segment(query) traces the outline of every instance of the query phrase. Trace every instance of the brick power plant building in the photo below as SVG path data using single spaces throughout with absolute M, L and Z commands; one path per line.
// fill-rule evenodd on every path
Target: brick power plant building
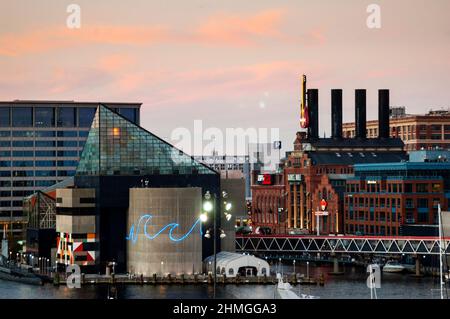
M 410 206 L 420 203 L 422 215 L 417 211 L 406 210 L 406 204 L 398 199 L 400 189 L 386 188 L 394 171 L 377 172 L 379 181 L 382 185 L 385 199 L 384 210 L 390 209 L 389 214 L 381 211 L 380 202 L 367 198 L 361 199 L 367 214 L 356 215 L 350 208 L 353 204 L 351 196 L 365 197 L 361 194 L 353 194 L 356 190 L 347 188 L 352 185 L 371 182 L 363 171 L 373 169 L 370 165 L 380 165 L 385 168 L 395 166 L 407 176 L 412 165 L 407 166 L 408 157 L 402 140 L 397 136 L 391 136 L 390 125 L 389 90 L 378 90 L 378 108 L 377 137 L 367 138 L 366 103 L 366 90 L 355 90 L 355 132 L 351 137 L 343 136 L 342 113 L 342 90 L 336 89 L 331 90 L 332 138 L 319 138 L 318 103 L 318 89 L 308 89 L 303 98 L 302 106 L 307 105 L 307 114 L 309 121 L 307 128 L 297 133 L 293 151 L 287 153 L 280 165 L 280 169 L 272 174 L 262 174 L 255 170 L 252 175 L 252 204 L 250 214 L 253 230 L 260 233 L 293 234 L 316 233 L 318 229 L 320 234 L 349 233 L 398 235 L 403 224 L 432 224 L 434 220 L 433 213 L 436 207 L 436 202 L 440 201 L 443 208 L 447 208 L 445 193 L 449 188 L 438 173 L 430 173 L 434 168 L 418 162 L 413 168 L 421 167 L 413 173 L 417 182 L 422 181 L 417 176 L 425 175 L 427 186 L 407 185 L 414 189 L 422 187 L 436 190 L 428 200 L 416 198 Z M 316 212 L 325 209 L 327 214 L 316 217 Z M 370 188 L 360 187 L 357 192 L 364 192 Z M 403 196 L 404 200 L 411 204 L 411 197 Z M 444 169 L 450 169 L 449 164 L 441 163 Z M 324 199 L 327 207 L 320 207 Z

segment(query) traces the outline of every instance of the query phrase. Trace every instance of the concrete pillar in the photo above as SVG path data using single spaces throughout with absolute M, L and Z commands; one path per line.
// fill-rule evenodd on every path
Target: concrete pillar
M 420 274 L 420 259 L 418 255 L 415 262 L 415 272 L 416 276 L 420 276 L 421 272 Z
M 333 261 L 333 272 L 335 273 L 339 273 L 339 265 L 337 256 L 334 256 Z

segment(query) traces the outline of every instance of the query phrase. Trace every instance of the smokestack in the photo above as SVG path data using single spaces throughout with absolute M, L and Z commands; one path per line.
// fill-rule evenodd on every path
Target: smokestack
M 366 138 L 366 90 L 364 89 L 359 89 L 355 90 L 355 123 L 356 137 L 362 139 Z
M 319 138 L 319 126 L 318 113 L 319 109 L 318 104 L 318 89 L 308 89 L 307 94 L 308 103 L 310 119 L 309 132 L 308 137 L 309 135 L 309 138 L 315 139 Z
M 379 90 L 378 99 L 379 104 L 378 113 L 378 119 L 379 121 L 378 126 L 379 138 L 389 138 L 390 136 L 390 128 L 389 109 L 390 101 L 389 90 L 385 89 L 381 89 L 383 90 Z
M 343 119 L 342 112 L 342 89 L 332 89 L 331 92 L 331 97 L 332 119 L 332 124 L 331 122 L 332 130 L 332 137 L 335 138 L 342 138 L 342 123 Z

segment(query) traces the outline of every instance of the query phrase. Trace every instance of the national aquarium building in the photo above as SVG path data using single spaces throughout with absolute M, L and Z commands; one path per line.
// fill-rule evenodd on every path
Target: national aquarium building
M 220 196 L 220 174 L 186 154 L 104 105 L 97 108 L 71 187 L 63 189 L 56 189 L 56 222 L 57 262 L 64 264 L 77 264 L 84 267 L 85 272 L 104 270 L 108 264 L 114 263 L 116 272 L 127 272 L 148 275 L 155 273 L 173 274 L 201 272 L 202 260 L 213 254 L 213 240 L 201 235 L 213 227 L 213 218 L 208 218 L 206 222 L 201 222 L 203 196 L 208 191 L 214 196 Z M 223 221 L 220 212 L 221 202 L 215 201 L 217 228 Z M 220 240 L 216 244 L 220 252 Z

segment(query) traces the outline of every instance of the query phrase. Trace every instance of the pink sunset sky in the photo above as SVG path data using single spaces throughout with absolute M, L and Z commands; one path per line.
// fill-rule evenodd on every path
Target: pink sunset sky
M 173 129 L 180 127 L 193 129 L 194 120 L 203 120 L 203 127 L 234 128 L 278 128 L 286 150 L 290 150 L 298 127 L 300 74 L 307 74 L 309 88 L 318 88 L 320 92 L 320 134 L 330 131 L 330 88 L 344 89 L 344 121 L 352 121 L 354 117 L 354 88 L 368 89 L 368 119 L 376 119 L 377 89 L 385 88 L 391 89 L 391 105 L 406 106 L 409 114 L 450 107 L 450 0 L 370 0 L 270 1 L 198 0 L 160 1 L 138 0 L 123 1 L 109 0 L 17 0 L 0 2 L 0 100 L 22 99 L 143 102 L 140 125 L 169 141 Z M 81 6 L 81 29 L 70 29 L 66 27 L 67 7 L 71 2 Z M 368 4 L 381 5 L 381 29 L 369 29 L 366 24 Z

